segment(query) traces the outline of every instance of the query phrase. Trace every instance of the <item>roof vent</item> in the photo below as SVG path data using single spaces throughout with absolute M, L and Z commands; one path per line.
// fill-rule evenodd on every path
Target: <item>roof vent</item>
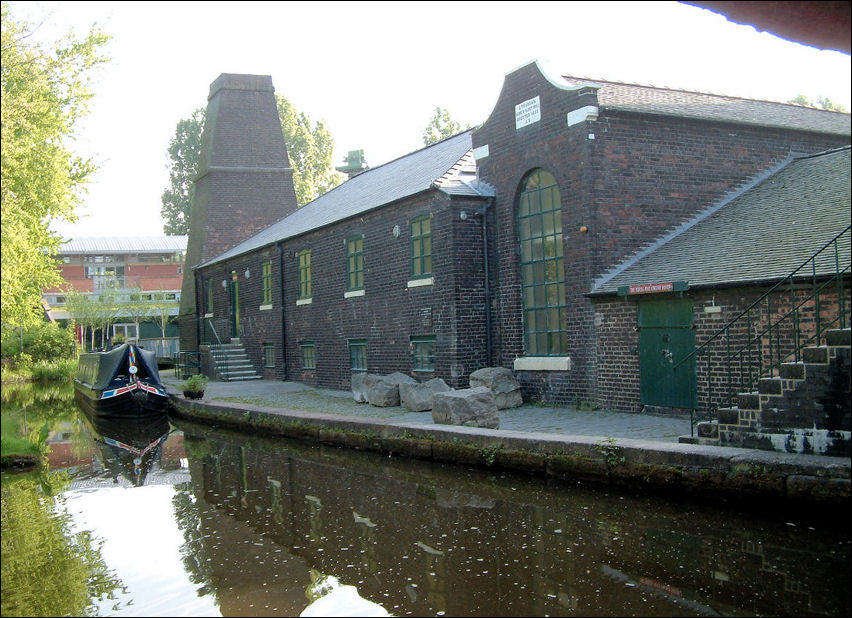
M 364 157 L 364 150 L 354 150 L 348 152 L 348 155 L 344 159 L 346 165 L 335 168 L 336 170 L 347 174 L 350 179 L 360 173 L 369 169 Z

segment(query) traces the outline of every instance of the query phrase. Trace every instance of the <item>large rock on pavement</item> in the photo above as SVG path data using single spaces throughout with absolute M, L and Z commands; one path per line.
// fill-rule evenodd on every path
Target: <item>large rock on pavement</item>
M 370 374 L 362 372 L 357 372 L 352 374 L 351 382 L 351 386 L 353 397 L 356 402 L 368 402 L 368 391 L 369 387 L 381 380 L 382 376 L 374 374 Z
M 383 377 L 367 386 L 367 399 L 370 404 L 379 407 L 383 407 L 400 406 L 399 384 L 417 384 L 416 380 L 407 375 L 396 372 Z
M 520 407 L 523 403 L 519 382 L 510 369 L 499 367 L 488 367 L 472 372 L 469 379 L 471 388 L 480 387 L 487 387 L 493 392 L 498 409 Z
M 499 429 L 499 414 L 492 391 L 486 387 L 477 387 L 468 389 L 454 390 L 435 394 L 433 398 L 432 418 L 435 423 L 442 424 L 481 427 Z
M 399 383 L 400 400 L 402 405 L 411 411 L 427 411 L 432 409 L 433 405 L 433 398 L 436 393 L 450 391 L 450 387 L 440 378 L 434 378 L 423 383 L 407 384 L 409 383 Z

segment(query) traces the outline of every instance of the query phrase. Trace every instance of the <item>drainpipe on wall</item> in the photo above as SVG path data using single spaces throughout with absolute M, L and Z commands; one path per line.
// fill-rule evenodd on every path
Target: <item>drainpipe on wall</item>
M 195 293 L 195 319 L 194 319 L 196 331 L 196 347 L 199 354 L 199 362 L 200 360 L 200 349 L 202 341 L 201 312 L 198 307 L 203 307 L 204 300 L 200 294 L 200 284 L 200 273 L 194 266 L 193 268 Z M 202 303 L 198 303 L 200 299 Z
M 492 366 L 492 346 L 491 329 L 492 325 L 491 308 L 491 296 L 489 266 L 488 235 L 487 217 L 486 216 L 488 210 L 493 203 L 494 198 L 490 197 L 485 205 L 476 211 L 481 217 L 484 270 L 485 320 L 486 318 L 486 356 L 487 366 Z
M 287 379 L 286 341 L 286 317 L 284 265 L 283 248 L 280 243 L 276 245 L 278 250 L 281 300 L 281 325 L 282 331 L 281 335 L 282 351 L 283 373 L 283 380 Z

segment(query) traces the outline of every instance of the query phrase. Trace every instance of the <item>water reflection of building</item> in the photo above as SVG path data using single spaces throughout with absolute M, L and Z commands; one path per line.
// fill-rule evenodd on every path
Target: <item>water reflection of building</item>
M 799 545 L 795 539 L 778 538 L 783 525 L 765 527 L 734 515 L 684 512 L 683 505 L 644 502 L 529 483 L 494 480 L 416 462 L 392 461 L 369 454 L 252 440 L 252 445 L 189 432 L 188 441 L 192 489 L 205 513 L 201 533 L 213 563 L 212 586 L 228 591 L 231 612 L 271 596 L 266 590 L 286 576 L 294 589 L 307 587 L 310 568 L 335 577 L 393 613 L 481 615 L 667 615 L 684 612 L 837 614 L 849 609 L 849 597 L 814 594 L 827 589 L 842 590 L 848 551 L 817 543 Z M 300 591 L 290 600 L 280 590 L 274 594 L 278 605 L 298 614 L 306 604 Z M 250 561 L 239 557 L 247 546 L 260 553 Z

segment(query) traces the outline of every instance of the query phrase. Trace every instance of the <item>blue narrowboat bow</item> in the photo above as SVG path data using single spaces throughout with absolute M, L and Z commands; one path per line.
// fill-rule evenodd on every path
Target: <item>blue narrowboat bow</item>
M 80 356 L 75 384 L 75 399 L 88 411 L 96 414 L 120 417 L 134 417 L 167 413 L 169 397 L 159 377 L 155 353 L 127 343 L 105 352 L 84 353 Z

